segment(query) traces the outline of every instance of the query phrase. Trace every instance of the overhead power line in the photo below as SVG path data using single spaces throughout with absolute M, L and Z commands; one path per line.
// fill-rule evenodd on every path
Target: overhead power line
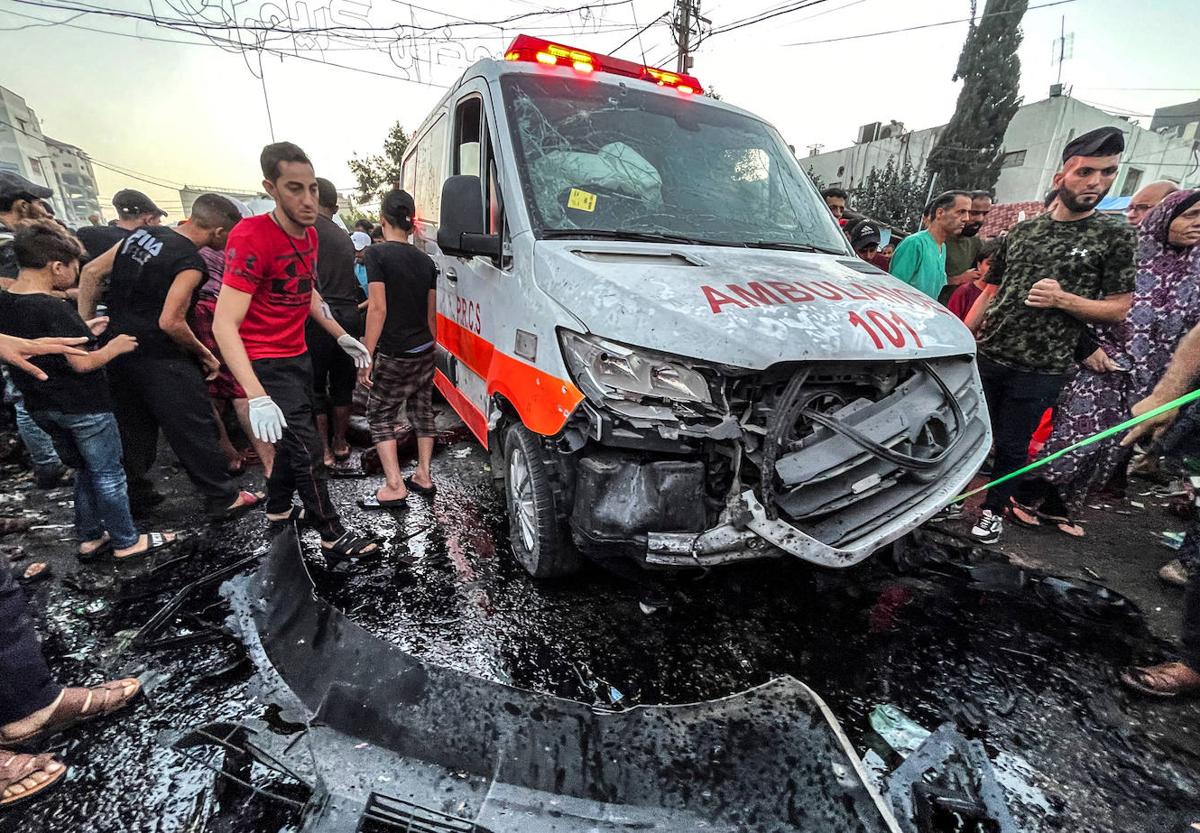
M 976 18 L 963 18 L 888 30 L 807 41 L 781 44 L 785 47 L 794 47 L 815 45 L 847 41 L 921 30 L 950 25 L 1002 15 L 1018 13 L 1018 9 L 981 14 Z M 1075 0 L 1057 0 L 1035 6 L 1028 6 L 1028 11 L 1058 6 L 1077 1 Z

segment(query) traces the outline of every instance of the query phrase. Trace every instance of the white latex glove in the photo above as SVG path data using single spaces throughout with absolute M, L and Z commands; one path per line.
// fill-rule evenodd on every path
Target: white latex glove
M 356 367 L 360 369 L 370 367 L 371 363 L 371 358 L 366 346 L 350 335 L 344 334 L 337 339 L 337 343 L 345 353 L 354 360 Z
M 275 444 L 281 439 L 283 430 L 287 425 L 281 410 L 270 397 L 266 395 L 252 398 L 248 400 L 251 429 L 256 438 L 263 442 Z

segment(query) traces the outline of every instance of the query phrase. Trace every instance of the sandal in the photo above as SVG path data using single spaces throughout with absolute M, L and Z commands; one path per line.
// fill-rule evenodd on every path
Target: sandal
M 1029 529 L 1040 529 L 1042 525 L 1039 519 L 1039 513 L 1032 507 L 1027 506 L 1020 503 L 1014 498 L 1010 498 L 1010 502 L 1008 514 L 1010 519 L 1017 525 Z
M 108 716 L 129 705 L 141 690 L 141 683 L 135 677 L 106 682 L 92 687 L 64 688 L 58 702 L 44 724 L 21 735 L 2 738 L 3 742 L 14 744 L 26 744 L 43 741 L 81 723 Z
M 90 541 L 81 542 L 79 549 L 77 549 L 76 556 L 79 560 L 84 561 L 95 560 L 110 553 L 112 546 L 112 542 L 109 533 L 105 532 L 100 539 L 96 539 L 99 543 L 90 549 L 83 549 L 85 544 L 94 543 Z
M 20 753 L 5 749 L 0 749 L 0 808 L 8 808 L 24 803 L 60 784 L 69 770 L 49 753 L 36 755 Z M 37 780 L 34 776 L 40 773 L 46 777 L 42 780 Z M 58 767 L 52 771 L 50 767 Z
M 327 560 L 330 564 L 345 560 L 353 560 L 366 556 L 379 554 L 380 550 L 378 543 L 372 537 L 358 535 L 348 531 L 334 541 L 330 542 L 322 541 L 321 548 Z
M 404 482 L 407 488 L 414 493 L 427 497 L 431 497 L 436 494 L 437 490 L 436 484 L 428 487 L 423 486 L 415 482 L 412 476 L 404 478 Z
M 1039 511 L 1037 514 L 1039 518 L 1053 524 L 1058 531 L 1063 534 L 1073 538 L 1083 538 L 1086 534 L 1085 530 L 1078 524 L 1068 517 L 1055 515 Z
M 1148 667 L 1137 667 L 1128 669 L 1120 674 L 1120 680 L 1125 686 L 1146 695 L 1162 698 L 1170 698 L 1200 695 L 1200 675 L 1182 662 L 1170 662 Z
M 121 563 L 147 555 L 153 552 L 168 549 L 178 543 L 180 538 L 172 533 L 150 532 L 145 534 L 147 541 L 146 549 L 124 555 L 118 555 L 115 549 L 110 550 L 104 560 Z
M 234 505 L 214 512 L 209 513 L 209 521 L 216 523 L 230 521 L 248 513 L 261 506 L 265 500 L 266 496 L 264 492 L 251 492 L 243 490 L 239 492 Z
M 401 509 L 407 507 L 407 498 L 381 499 L 376 491 L 375 495 L 357 499 L 357 505 L 361 508 L 369 510 Z

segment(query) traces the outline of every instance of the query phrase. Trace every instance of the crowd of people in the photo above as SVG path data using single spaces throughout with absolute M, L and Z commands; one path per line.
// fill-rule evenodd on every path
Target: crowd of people
M 6 366 L 6 388 L 40 488 L 53 488 L 73 477 L 75 533 L 79 558 L 129 561 L 179 544 L 177 531 L 138 526 L 163 498 L 150 475 L 163 436 L 215 524 L 264 508 L 267 522 L 312 527 L 329 563 L 375 554 L 380 542 L 344 525 L 327 491 L 328 471 L 351 455 L 347 434 L 354 391 L 365 390 L 367 422 L 385 482 L 358 505 L 371 511 L 401 508 L 412 494 L 432 496 L 434 346 L 437 267 L 411 240 L 417 208 L 410 194 L 397 189 L 382 197 L 379 225 L 363 219 L 349 232 L 335 221 L 339 195 L 298 146 L 282 141 L 262 149 L 260 173 L 275 210 L 255 216 L 219 193 L 199 195 L 183 223 L 163 225 L 164 213 L 145 194 L 129 189 L 115 195 L 116 222 L 69 231 L 47 209 L 51 192 L 12 173 L 0 172 L 0 360 Z M 1101 127 L 1069 142 L 1044 212 L 989 240 L 979 235 L 993 204 L 988 191 L 948 191 L 925 207 L 923 229 L 881 249 L 884 229 L 868 217 L 846 224 L 847 237 L 857 254 L 943 304 L 976 334 L 979 371 L 992 422 L 995 478 L 1025 466 L 1038 428 L 1051 425 L 1045 451 L 1059 450 L 1188 391 L 1200 373 L 1200 192 L 1156 182 L 1133 195 L 1125 222 L 1096 210 L 1115 180 L 1124 146 L 1120 130 Z M 0 807 L 27 800 L 61 781 L 66 767 L 52 756 L 15 752 L 78 723 L 120 710 L 139 694 L 137 680 L 118 680 L 91 687 L 63 687 L 55 682 L 41 652 L 18 581 L 36 578 L 38 564 L 18 576 L 5 564 L 0 567 L 0 747 Z M 1084 536 L 1075 516 L 1087 495 L 1098 489 L 1121 489 L 1135 438 L 1163 430 L 1171 416 L 1162 415 L 1129 435 L 1072 452 L 1031 476 L 990 488 L 970 534 L 986 545 L 1000 541 L 1006 522 Z M 1126 671 L 1124 683 L 1150 695 L 1200 694 L 1200 524 L 1189 533 L 1183 559 L 1164 568 L 1164 579 L 1186 585 L 1183 661 Z M 405 478 L 395 438 L 404 413 L 417 438 L 417 464 Z M 828 188 L 822 196 L 839 221 L 848 209 L 848 193 Z M 250 465 L 261 465 L 266 489 L 243 489 L 240 481 Z
M 270 524 L 300 524 L 318 532 L 322 554 L 330 564 L 375 554 L 380 542 L 343 524 L 327 490 L 328 468 L 351 455 L 347 438 L 352 394 L 359 383 L 367 390 L 367 421 L 386 478 L 381 488 L 358 504 L 366 509 L 399 509 L 413 492 L 428 497 L 436 491 L 431 469 L 435 431 L 432 400 L 436 327 L 436 266 L 410 239 L 417 210 L 411 195 L 397 188 L 383 196 L 379 228 L 364 219 L 352 234 L 334 222 L 339 195 L 330 181 L 317 177 L 306 153 L 293 143 L 279 142 L 262 149 L 263 186 L 276 203 L 273 211 L 255 217 L 222 194 L 200 194 L 183 223 L 163 225 L 164 213 L 143 193 L 127 189 L 115 195 L 116 222 L 69 231 L 47 208 L 50 191 L 15 174 L 0 171 L 0 360 L 9 367 L 10 393 L 39 487 L 52 488 L 74 478 L 74 528 L 79 559 L 128 562 L 177 545 L 183 537 L 174 530 L 140 528 L 136 520 L 164 499 L 150 476 L 162 435 L 192 483 L 209 522 L 221 523 L 262 507 Z M 64 687 L 55 683 L 41 652 L 19 584 L 45 574 L 45 563 L 33 564 L 17 577 L 6 562 L 0 572 L 0 808 L 30 799 L 63 779 L 66 767 L 52 756 L 18 752 L 75 724 L 123 709 L 139 692 L 138 680 L 126 679 L 91 687 Z M 418 462 L 410 477 L 403 477 L 396 438 L 405 411 L 418 441 Z M 265 491 L 243 489 L 238 480 L 253 461 L 262 465 Z
M 1041 451 L 1047 457 L 1175 398 L 1194 386 L 1200 361 L 1200 191 L 1165 181 L 1148 184 L 1130 197 L 1124 220 L 1097 210 L 1116 178 L 1124 145 L 1122 131 L 1111 127 L 1088 132 L 1067 143 L 1043 213 L 1021 222 L 991 241 L 978 236 L 993 203 L 986 191 L 949 191 L 936 196 L 923 211 L 923 230 L 904 237 L 887 264 L 878 263 L 879 225 L 865 218 L 847 226 L 847 236 L 858 254 L 947 306 L 976 336 L 978 365 L 995 441 L 991 477 L 996 480 L 1028 465 L 1037 433 L 1050 429 Z M 1006 521 L 1027 528 L 1047 527 L 1075 539 L 1087 534 L 1076 518 L 1088 497 L 1097 493 L 1123 494 L 1135 440 L 1149 430 L 1144 426 L 1125 438 L 1115 436 L 1077 449 L 1027 475 L 990 487 L 969 533 L 982 544 L 1000 542 Z M 1186 587 L 1183 662 L 1129 670 L 1121 678 L 1131 688 L 1154 695 L 1200 694 L 1200 526 L 1193 526 L 1185 538 L 1182 557 L 1165 564 L 1158 575 L 1169 583 Z M 833 216 L 841 219 L 847 208 L 845 191 L 833 189 L 822 192 Z M 962 516 L 961 504 L 945 511 L 942 519 Z

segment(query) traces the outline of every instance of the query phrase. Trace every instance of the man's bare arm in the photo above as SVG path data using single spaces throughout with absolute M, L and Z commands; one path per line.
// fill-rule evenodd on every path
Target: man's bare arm
M 1135 404 L 1132 409 L 1132 415 L 1138 416 L 1170 402 L 1187 393 L 1200 373 L 1200 325 L 1197 325 L 1179 342 L 1166 372 L 1149 396 Z M 1121 441 L 1121 445 L 1129 446 L 1145 435 L 1152 434 L 1156 438 L 1173 422 L 1178 412 L 1177 408 L 1147 420 L 1134 427 Z
M 83 268 L 81 272 L 76 302 L 80 317 L 86 321 L 94 317 L 99 295 L 99 288 L 103 280 L 111 274 L 117 253 L 123 243 L 117 243 L 101 255 L 89 261 Z
M 250 305 L 253 295 L 233 288 L 226 284 L 221 288 L 214 314 L 213 333 L 221 352 L 224 362 L 250 399 L 267 395 L 256 375 L 241 338 L 240 329 Z
M 204 275 L 200 270 L 188 269 L 176 275 L 168 292 L 158 323 L 161 330 L 186 352 L 196 357 L 209 370 L 219 368 L 219 363 L 208 348 L 203 345 L 195 335 L 187 321 L 187 316 L 195 290 L 204 279 Z
M 309 316 L 336 340 L 347 333 L 333 316 L 332 312 L 317 290 L 313 289 L 310 304 Z
M 1057 280 L 1043 279 L 1034 284 L 1029 293 L 1025 302 L 1027 306 L 1049 309 L 1059 309 L 1086 323 L 1120 323 L 1128 313 L 1132 298 L 1132 293 L 1126 293 L 1110 295 L 1098 300 L 1089 299 L 1063 290 Z

